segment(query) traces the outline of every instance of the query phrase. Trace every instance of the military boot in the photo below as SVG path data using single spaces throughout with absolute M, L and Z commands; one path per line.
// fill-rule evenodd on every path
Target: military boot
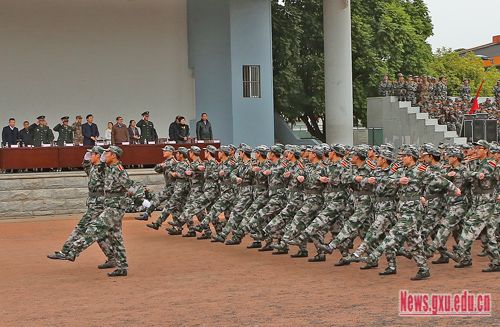
M 392 275 L 397 273 L 397 270 L 395 268 L 387 267 L 384 271 L 379 273 L 379 275 L 383 276 L 386 275 Z
M 301 250 L 301 249 L 295 254 L 293 254 L 289 257 L 294 258 L 301 258 L 308 257 L 308 251 L 306 250 Z
M 232 238 L 232 239 L 225 242 L 225 245 L 239 245 L 241 242 L 242 241 L 236 238 Z
M 487 250 L 483 248 L 483 250 L 479 253 L 476 255 L 480 257 L 484 257 L 488 256 L 488 254 Z
M 490 264 L 488 268 L 482 269 L 482 272 L 500 272 L 500 265 L 496 265 Z
M 158 223 L 154 222 L 152 223 L 148 223 L 146 226 L 153 229 L 157 230 L 161 227 L 160 226 Z
M 360 267 L 361 270 L 367 270 L 369 269 L 378 268 L 378 263 L 372 264 L 374 263 L 368 263 L 364 266 Z
M 202 236 L 197 237 L 198 240 L 202 240 L 211 239 L 212 235 L 211 237 L 211 233 L 208 233 L 206 232 L 201 235 Z
M 336 266 L 343 266 L 350 265 L 351 262 L 346 258 L 342 257 L 338 262 L 333 265 Z
M 196 237 L 196 232 L 192 230 L 190 232 L 189 230 L 186 234 L 182 235 L 182 237 L 189 238 Z
M 462 261 L 459 263 L 453 266 L 456 268 L 463 268 L 470 267 L 472 266 L 472 262 L 467 260 L 468 261 Z
M 326 255 L 322 253 L 320 253 L 316 254 L 313 258 L 308 259 L 308 262 L 322 262 L 326 261 Z
M 284 255 L 288 254 L 288 249 L 280 249 L 275 251 L 271 254 L 274 255 Z
M 426 279 L 430 277 L 430 272 L 428 271 L 423 271 L 419 270 L 415 276 L 410 278 L 413 281 L 423 280 Z
M 437 260 L 434 260 L 430 262 L 433 264 L 445 264 L 449 263 L 449 258 L 446 256 L 442 254 L 441 255 Z
M 67 256 L 63 253 L 59 251 L 56 252 L 52 254 L 47 255 L 47 258 L 55 260 L 68 260 Z
M 258 249 L 259 252 L 264 252 L 273 251 L 273 248 L 271 247 L 271 243 L 267 242 L 266 243 L 262 248 Z
M 98 269 L 108 269 L 116 267 L 116 266 L 115 262 L 111 261 L 107 260 L 109 261 L 106 261 L 105 263 L 98 265 Z
M 166 230 L 168 234 L 173 236 L 182 235 L 182 231 L 178 229 L 174 228 L 167 228 Z
M 113 271 L 114 272 L 108 273 L 109 278 L 110 277 L 127 276 L 127 270 L 125 269 L 117 269 Z
M 261 242 L 259 241 L 255 241 L 246 247 L 248 248 L 246 249 L 252 249 L 259 248 L 259 250 L 262 246 Z
M 211 241 L 211 242 L 215 243 L 219 242 L 217 243 L 224 243 L 225 241 L 225 240 L 222 236 L 218 235 L 214 237 L 213 237 Z
M 143 221 L 147 221 L 149 218 L 149 214 L 147 213 L 145 213 L 140 216 L 135 218 L 136 220 Z

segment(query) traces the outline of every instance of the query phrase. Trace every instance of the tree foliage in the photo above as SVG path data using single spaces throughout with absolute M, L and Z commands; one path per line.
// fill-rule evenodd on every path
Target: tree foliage
M 397 72 L 419 74 L 426 72 L 426 65 L 432 58 L 431 46 L 425 41 L 432 33 L 432 25 L 427 8 L 423 0 L 351 0 L 352 22 L 353 92 L 355 122 L 360 121 L 366 125 L 366 97 L 376 95 L 376 88 L 382 75 L 387 74 L 394 76 Z M 275 109 L 289 121 L 294 122 L 301 120 L 306 124 L 310 133 L 321 140 L 325 140 L 325 130 L 319 128 L 319 119 L 324 118 L 324 69 L 323 26 L 323 0 L 273 0 L 273 45 L 274 67 Z
M 448 94 L 457 96 L 460 95 L 460 88 L 464 79 L 467 78 L 469 81 L 472 93 L 475 93 L 483 79 L 485 80 L 481 94 L 481 96 L 493 96 L 492 89 L 498 79 L 500 79 L 500 73 L 496 68 L 492 68 L 485 70 L 481 59 L 471 52 L 462 55 L 455 51 L 446 48 L 442 48 L 437 50 L 433 60 L 428 66 L 428 73 L 433 76 L 446 76 L 448 80 Z

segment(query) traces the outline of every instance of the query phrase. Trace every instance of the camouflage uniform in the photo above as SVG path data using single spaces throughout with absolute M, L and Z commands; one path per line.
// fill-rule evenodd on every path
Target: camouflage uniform
M 106 239 L 109 241 L 113 250 L 116 262 L 116 266 L 118 270 L 126 271 L 128 267 L 122 233 L 122 220 L 126 206 L 130 203 L 126 195 L 131 192 L 134 197 L 140 198 L 144 198 L 144 188 L 137 185 L 131 180 L 121 164 L 117 163 L 106 168 L 104 183 L 104 211 L 95 219 L 90 222 L 85 231 L 80 237 L 75 240 L 69 252 L 68 257 L 73 259 L 92 244 L 96 241 Z
M 145 213 L 149 216 L 164 202 L 170 199 L 174 192 L 175 178 L 169 173 L 175 171 L 175 167 L 178 161 L 173 156 L 164 160 L 163 164 L 158 164 L 154 167 L 154 171 L 159 174 L 164 174 L 165 187 L 154 197 L 150 207 L 146 209 Z
M 473 242 L 479 235 L 483 229 L 486 229 L 486 243 L 488 255 L 489 255 L 493 266 L 500 266 L 500 256 L 495 233 L 497 226 L 497 218 L 495 215 L 495 209 L 496 199 L 495 195 L 496 179 L 495 172 L 496 164 L 488 159 L 478 160 L 475 172 L 470 172 L 466 175 L 472 183 L 472 205 L 464 219 L 464 225 L 459 242 L 456 247 L 455 252 L 456 256 L 462 261 Z M 484 179 L 479 179 L 480 173 L 484 174 Z
M 495 99 L 496 102 L 500 101 L 500 83 L 498 82 L 496 83 L 498 84 L 493 87 L 493 94 L 495 98 Z
M 399 80 L 393 83 L 394 95 L 398 97 L 398 101 L 406 101 L 407 99 L 406 87 L 405 86 L 406 82 L 403 80 Z
M 392 95 L 393 87 L 391 82 L 389 81 L 386 82 L 382 81 L 381 82 L 378 87 L 378 90 L 379 96 L 383 96 L 383 97 Z
M 415 105 L 417 100 L 416 94 L 418 86 L 414 81 L 410 81 L 405 84 L 406 92 L 407 96 L 406 94 L 407 101 L 410 101 L 412 105 Z

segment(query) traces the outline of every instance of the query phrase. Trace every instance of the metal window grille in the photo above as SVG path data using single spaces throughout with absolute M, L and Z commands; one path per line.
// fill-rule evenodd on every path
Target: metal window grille
M 260 69 L 260 65 L 243 65 L 243 98 L 261 98 L 261 88 Z

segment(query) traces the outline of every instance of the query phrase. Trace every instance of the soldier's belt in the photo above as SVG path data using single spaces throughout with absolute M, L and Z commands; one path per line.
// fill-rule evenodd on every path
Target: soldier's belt
M 322 194 L 322 190 L 304 190 L 304 193 L 307 194 Z
M 494 189 L 486 189 L 488 190 L 483 189 L 473 190 L 473 195 L 480 194 L 489 194 L 494 192 L 496 190 Z
M 420 200 L 420 195 L 417 195 L 413 196 L 404 196 L 400 197 L 400 200 L 401 202 L 416 201 Z

